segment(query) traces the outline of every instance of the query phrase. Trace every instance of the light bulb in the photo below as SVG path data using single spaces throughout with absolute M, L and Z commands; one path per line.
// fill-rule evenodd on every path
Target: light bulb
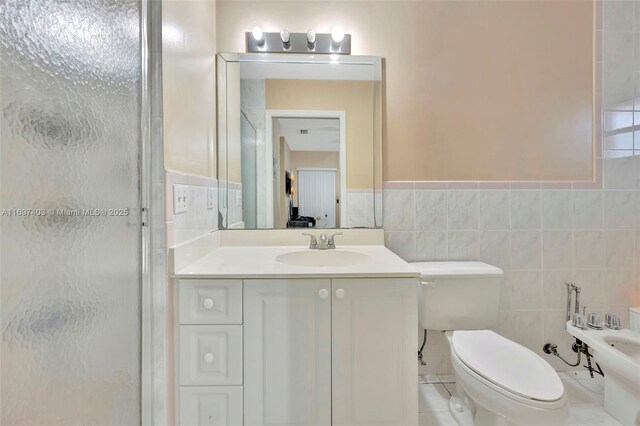
M 263 39 L 263 33 L 261 29 L 261 28 L 256 26 L 256 27 L 253 28 L 252 33 L 253 38 L 258 42 L 261 42 Z
M 336 43 L 341 43 L 343 40 L 345 35 L 345 31 L 343 27 L 339 26 L 337 26 L 332 29 L 332 40 Z
M 313 45 L 315 44 L 316 40 L 316 33 L 314 29 L 311 29 L 307 31 L 307 38 L 308 44 Z
M 289 44 L 290 40 L 290 34 L 288 30 L 287 29 L 283 29 L 280 33 L 280 36 L 282 43 L 286 45 Z

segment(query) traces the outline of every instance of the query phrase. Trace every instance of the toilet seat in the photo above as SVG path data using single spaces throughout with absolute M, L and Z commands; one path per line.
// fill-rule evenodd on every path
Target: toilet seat
M 457 358 L 474 373 L 497 387 L 500 392 L 515 399 L 536 402 L 548 403 L 560 400 L 564 395 L 564 389 L 560 378 L 550 365 L 534 352 L 489 330 L 466 330 L 462 331 L 454 331 L 451 341 L 451 346 Z

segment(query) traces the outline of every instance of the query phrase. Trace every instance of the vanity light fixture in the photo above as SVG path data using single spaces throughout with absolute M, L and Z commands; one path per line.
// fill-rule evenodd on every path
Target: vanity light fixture
M 344 27 L 338 26 L 333 28 L 331 33 L 316 33 L 315 29 L 310 29 L 305 33 L 290 33 L 286 28 L 278 32 L 264 32 L 258 27 L 245 33 L 246 45 L 246 52 L 251 53 L 309 53 L 320 54 L 349 55 L 351 52 L 351 35 L 345 33 Z

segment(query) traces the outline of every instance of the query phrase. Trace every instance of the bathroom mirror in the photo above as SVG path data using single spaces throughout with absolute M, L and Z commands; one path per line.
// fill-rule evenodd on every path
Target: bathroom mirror
M 219 229 L 344 228 L 370 228 L 382 226 L 382 148 L 382 73 L 380 57 L 294 54 L 251 54 L 219 53 L 217 59 L 217 88 Z

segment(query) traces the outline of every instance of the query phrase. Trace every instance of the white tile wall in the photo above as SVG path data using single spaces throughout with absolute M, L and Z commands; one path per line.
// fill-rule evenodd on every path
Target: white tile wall
M 179 244 L 218 229 L 218 185 L 217 180 L 198 176 L 192 176 L 167 170 L 165 178 L 166 208 L 167 247 Z M 187 212 L 175 214 L 173 210 L 173 185 L 186 185 L 189 191 Z M 211 187 L 214 192 L 214 201 L 212 209 L 208 207 L 208 194 Z
M 571 281 L 583 287 L 582 302 L 590 310 L 620 312 L 624 323 L 628 325 L 627 307 L 640 304 L 640 284 L 638 280 L 640 234 L 639 191 L 598 190 L 405 190 L 385 190 L 384 221 L 386 243 L 389 248 L 408 261 L 465 260 L 480 260 L 499 266 L 505 270 L 501 320 L 498 331 L 542 354 L 542 345 L 548 340 L 564 338 L 563 328 L 565 299 L 564 282 Z M 443 339 L 439 339 L 439 345 L 432 345 L 426 358 L 431 359 L 426 372 L 443 373 L 450 371 L 446 362 L 446 346 Z M 558 369 L 565 366 L 547 357 Z M 494 229 L 477 229 L 481 226 Z
M 378 218 L 378 225 L 381 221 L 382 197 L 382 192 L 371 189 L 348 189 L 346 202 L 341 208 L 347 208 L 347 222 L 345 226 L 350 228 L 359 227 L 376 227 L 376 215 Z

